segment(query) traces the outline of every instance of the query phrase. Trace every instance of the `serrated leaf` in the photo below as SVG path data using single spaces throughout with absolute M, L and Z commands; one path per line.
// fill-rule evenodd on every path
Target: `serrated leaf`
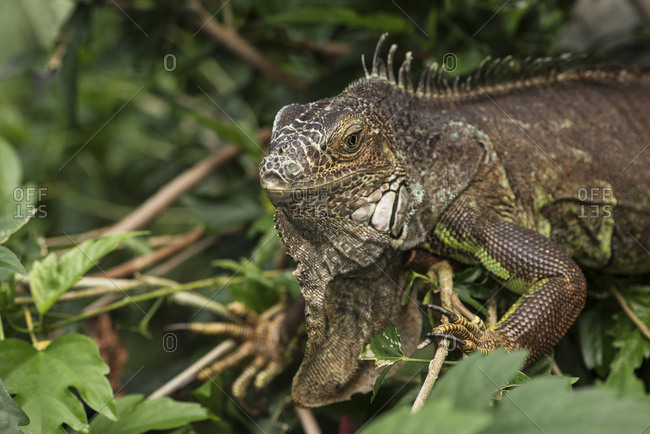
M 29 419 L 19 406 L 15 403 L 9 394 L 3 382 L 0 379 L 0 432 L 8 434 L 20 434 L 22 431 L 17 427 L 26 425 L 29 423 Z
M 650 343 L 624 312 L 619 312 L 614 315 L 614 326 L 612 331 L 615 336 L 612 344 L 618 351 L 610 364 L 610 371 L 605 384 L 616 390 L 620 396 L 645 396 L 645 388 L 642 381 L 635 375 L 634 370 L 639 368 L 645 359 L 650 358 Z M 646 324 L 650 323 L 650 297 L 650 292 L 647 286 L 636 285 L 626 288 L 621 292 L 636 315 Z
M 370 343 L 366 344 L 361 354 L 360 358 L 364 360 L 375 360 L 378 367 L 386 366 L 405 359 L 404 354 L 401 349 L 401 339 L 399 331 L 395 325 L 391 323 L 379 334 L 372 338 Z
M 208 412 L 197 403 L 189 403 L 179 402 L 167 397 L 148 400 L 144 400 L 144 396 L 139 394 L 125 396 L 115 402 L 120 416 L 118 421 L 112 421 L 103 416 L 99 415 L 93 419 L 90 425 L 91 431 L 106 434 L 138 434 L 153 430 L 160 430 L 177 428 L 193 422 L 203 420 L 208 417 Z
M 58 259 L 55 253 L 48 254 L 44 259 L 34 262 L 30 278 L 30 288 L 36 307 L 41 314 L 47 312 L 60 296 L 72 286 L 105 255 L 116 249 L 122 240 L 141 234 L 143 232 L 129 232 L 116 234 L 97 240 L 87 240 L 75 246 Z
M 6 268 L 11 270 L 22 275 L 26 275 L 27 273 L 23 266 L 20 262 L 18 258 L 12 251 L 5 247 L 0 245 L 0 268 Z
M 4 381 L 9 393 L 15 394 L 15 401 L 29 417 L 31 423 L 22 429 L 26 433 L 57 432 L 65 432 L 61 424 L 65 424 L 76 430 L 83 430 L 86 426 L 86 415 L 83 405 L 70 388 L 74 388 L 76 392 L 88 406 L 113 420 L 117 420 L 117 412 L 110 385 L 105 376 L 109 371 L 108 366 L 102 361 L 96 344 L 88 337 L 77 334 L 66 334 L 51 342 L 49 346 L 42 351 L 35 350 L 29 343 L 18 339 L 10 338 L 0 342 L 0 376 Z

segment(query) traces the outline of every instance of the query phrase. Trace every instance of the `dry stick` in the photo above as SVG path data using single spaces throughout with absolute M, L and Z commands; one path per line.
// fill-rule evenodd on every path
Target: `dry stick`
M 95 274 L 90 276 L 113 278 L 119 278 L 128 276 L 151 266 L 174 254 L 188 245 L 194 243 L 200 238 L 204 231 L 202 227 L 199 227 L 186 234 L 181 238 L 161 248 L 143 255 L 134 258 L 117 266 L 100 273 Z
M 248 63 L 284 86 L 290 88 L 297 90 L 302 90 L 306 88 L 307 84 L 305 80 L 290 73 L 284 71 L 245 40 L 235 31 L 224 26 L 217 22 L 212 15 L 203 8 L 198 0 L 190 2 L 192 10 L 196 13 L 197 17 L 192 20 L 197 32 L 203 31 L 215 41 L 222 44 L 228 49 Z
M 632 310 L 626 300 L 614 286 L 611 286 L 610 289 L 613 294 L 624 311 L 641 332 L 649 341 L 650 339 L 650 331 L 648 328 L 638 317 Z
M 435 354 L 429 365 L 428 373 L 411 409 L 411 413 L 415 413 L 422 408 L 438 377 L 444 362 L 448 354 L 448 348 L 449 344 L 447 340 L 440 340 Z M 453 272 L 451 267 L 448 262 L 443 261 L 436 264 L 432 267 L 431 271 L 437 274 L 441 290 L 441 306 L 449 310 L 453 309 L 453 282 L 452 278 Z M 443 315 L 441 323 L 448 323 L 447 318 Z
M 170 258 L 148 271 L 147 275 L 158 276 L 162 276 L 168 273 L 172 270 L 190 259 L 194 256 L 207 248 L 217 241 L 223 234 L 214 234 L 202 239 L 176 254 Z
M 242 152 L 233 145 L 228 145 L 207 158 L 202 160 L 164 186 L 127 216 L 119 222 L 105 230 L 103 234 L 105 236 L 121 232 L 132 231 L 143 227 L 152 220 L 159 215 L 160 211 L 171 205 L 180 196 L 198 184 L 215 170 L 237 157 Z
M 146 399 L 153 399 L 163 397 L 169 395 L 178 389 L 190 383 L 196 378 L 196 374 L 199 369 L 204 369 L 211 365 L 213 361 L 223 356 L 235 348 L 236 344 L 234 340 L 229 339 L 221 343 L 194 363 L 189 367 L 149 395 Z
M 295 407 L 295 410 L 302 427 L 305 434 L 322 434 L 320 428 L 311 410 L 306 408 Z
M 119 232 L 136 230 L 142 228 L 178 199 L 181 195 L 190 190 L 202 181 L 214 171 L 240 155 L 240 150 L 231 144 L 220 149 L 210 156 L 200 161 L 190 168 L 183 172 L 164 186 L 116 224 L 104 228 L 96 229 L 84 233 L 61 237 L 54 237 L 47 240 L 48 246 L 58 246 L 71 244 L 70 239 L 75 243 L 79 243 L 88 239 L 114 234 Z

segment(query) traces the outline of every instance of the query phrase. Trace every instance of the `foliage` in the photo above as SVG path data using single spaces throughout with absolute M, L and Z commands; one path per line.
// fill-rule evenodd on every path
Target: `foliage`
M 143 400 L 143 395 L 135 394 L 116 400 L 116 404 L 120 417 L 118 421 L 112 421 L 108 418 L 100 414 L 91 421 L 90 426 L 92 431 L 104 433 L 129 434 L 138 434 L 152 430 L 161 430 L 175 428 L 186 425 L 194 421 L 202 420 L 207 417 L 206 410 L 196 403 L 180 403 L 168 398 L 159 398 L 148 400 Z
M 571 18 L 572 1 L 445 0 L 402 2 L 283 1 L 9 0 L 0 3 L 0 139 L 0 378 L 6 387 L 0 386 L 0 430 L 35 432 L 70 429 L 95 432 L 136 432 L 177 429 L 181 432 L 299 431 L 299 421 L 288 401 L 294 364 L 263 392 L 269 408 L 246 408 L 257 415 L 250 419 L 228 392 L 241 368 L 228 371 L 205 384 L 192 383 L 175 392 L 174 399 L 142 399 L 214 347 L 214 339 L 162 331 L 169 323 L 214 320 L 213 314 L 228 316 L 224 304 L 238 299 L 259 313 L 299 289 L 273 226 L 271 205 L 258 188 L 257 165 L 265 153 L 271 124 L 280 107 L 334 95 L 362 74 L 360 55 L 370 56 L 380 33 L 390 31 L 389 41 L 399 44 L 398 59 L 412 49 L 416 74 L 431 60 L 453 59 L 452 76 L 471 72 L 485 56 L 537 57 L 558 54 L 557 38 Z M 519 356 L 498 354 L 486 359 L 471 357 L 444 373 L 421 414 L 409 418 L 407 414 L 426 366 L 414 359 L 431 359 L 430 349 L 406 359 L 400 349 L 397 328 L 389 328 L 368 345 L 366 356 L 388 362 L 371 398 L 357 395 L 350 401 L 314 410 L 322 431 L 336 431 L 346 423 L 376 431 L 419 426 L 470 432 L 530 429 L 514 402 L 547 431 L 575 429 L 580 420 L 600 425 L 592 430 L 637 426 L 650 388 L 650 345 L 609 294 L 609 284 L 598 275 L 588 274 L 592 296 L 578 322 L 549 357 L 515 377 Z M 147 233 L 104 233 L 173 180 L 187 180 L 187 170 L 230 148 L 238 152 L 162 207 L 159 201 L 153 218 L 128 230 L 147 229 Z M 499 288 L 477 268 L 456 273 L 455 287 L 464 303 L 485 314 L 485 303 Z M 587 61 L 636 61 L 648 55 L 649 31 L 637 28 L 635 39 L 604 53 L 595 39 Z M 650 324 L 648 282 L 641 277 L 613 281 L 637 317 Z M 571 393 L 568 379 L 549 378 L 552 361 L 567 375 L 579 378 Z M 424 276 L 412 273 L 408 292 L 435 285 Z M 514 299 L 503 291 L 498 294 L 497 311 L 502 314 Z M 175 293 L 190 288 L 201 302 L 188 305 Z M 253 62 L 240 47 L 243 40 L 265 60 Z M 394 376 L 385 376 L 395 361 L 405 361 Z M 489 399 L 499 386 L 506 386 L 500 400 Z M 497 384 L 490 383 L 476 367 L 483 369 Z M 212 29 L 214 23 L 222 30 L 221 40 Z M 176 246 L 199 229 L 200 235 Z
M 15 338 L 9 338 L 0 342 L 0 377 L 3 378 L 9 392 L 16 395 L 15 400 L 29 417 L 30 423 L 23 431 L 35 433 L 44 432 L 64 432 L 60 425 L 64 423 L 76 430 L 82 430 L 87 425 L 85 412 L 82 404 L 69 388 L 74 387 L 80 397 L 87 405 L 111 419 L 117 420 L 117 410 L 112 398 L 113 393 L 105 376 L 109 367 L 101 360 L 96 344 L 86 336 L 75 334 L 67 334 L 51 342 L 45 350 L 39 351 L 26 342 Z
M 629 398 L 617 400 L 610 389 L 586 388 L 576 392 L 571 391 L 570 379 L 563 377 L 543 376 L 523 383 L 509 390 L 502 389 L 509 384 L 525 357 L 525 353 L 506 353 L 500 350 L 485 357 L 475 354 L 460 362 L 437 384 L 424 407 L 415 415 L 409 417 L 409 407 L 404 407 L 378 418 L 367 427 L 368 432 L 413 432 L 434 430 L 468 433 L 539 432 L 568 433 L 582 432 L 599 433 L 624 432 L 640 432 L 647 427 L 647 416 L 650 411 L 650 400 L 646 399 L 640 401 Z M 492 403 L 493 393 L 500 388 L 499 399 Z

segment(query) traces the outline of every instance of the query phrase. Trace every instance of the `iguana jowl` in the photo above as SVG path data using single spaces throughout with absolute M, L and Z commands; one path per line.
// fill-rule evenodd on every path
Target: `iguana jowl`
M 293 399 L 303 406 L 317 406 L 348 398 L 352 393 L 370 390 L 378 371 L 358 357 L 365 343 L 392 321 L 400 328 L 406 352 L 412 351 L 419 336 L 420 320 L 416 305 L 400 306 L 405 272 L 399 267 L 405 251 L 425 244 L 437 254 L 484 267 L 494 278 L 522 296 L 493 328 L 478 333 L 459 323 L 438 327 L 437 331 L 464 339 L 468 348 L 488 352 L 498 347 L 529 349 L 531 361 L 545 353 L 560 340 L 584 306 L 587 285 L 578 264 L 613 273 L 644 273 L 650 271 L 650 88 L 650 70 L 638 67 L 579 68 L 557 73 L 552 61 L 491 62 L 461 87 L 449 84 L 436 66 L 425 70 L 416 89 L 411 83 L 409 52 L 395 79 L 393 62 L 396 46 L 390 48 L 386 62 L 379 56 L 384 35 L 378 45 L 370 73 L 349 85 L 340 95 L 304 105 L 295 104 L 282 108 L 275 120 L 269 155 L 260 165 L 261 184 L 275 205 L 277 226 L 290 255 L 298 262 L 297 274 L 305 300 L 308 340 L 304 358 L 293 384 Z

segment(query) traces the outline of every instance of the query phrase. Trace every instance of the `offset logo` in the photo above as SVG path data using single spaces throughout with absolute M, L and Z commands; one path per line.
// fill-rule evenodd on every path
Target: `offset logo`
M 30 216 L 37 218 L 46 218 L 47 216 L 46 206 L 44 204 L 38 205 L 23 202 L 33 202 L 37 203 L 43 200 L 47 194 L 47 188 L 43 187 L 18 187 L 13 190 L 13 198 L 16 203 L 16 210 L 12 217 L 16 219 L 24 219 Z
M 613 193 L 611 187 L 595 187 L 587 188 L 583 187 L 578 189 L 577 194 L 577 198 L 581 202 L 578 218 L 587 219 L 612 218 L 612 205 Z

